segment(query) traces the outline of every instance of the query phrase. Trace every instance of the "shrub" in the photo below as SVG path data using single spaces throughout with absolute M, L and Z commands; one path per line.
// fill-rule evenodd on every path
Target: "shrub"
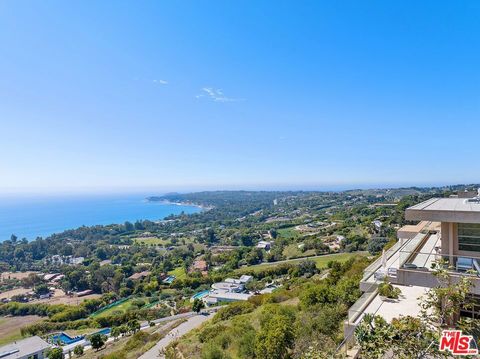
M 82 345 L 79 345 L 75 346 L 73 351 L 75 355 L 79 356 L 82 355 L 83 355 L 84 351 L 84 347 Z
M 235 302 L 225 307 L 220 309 L 215 316 L 213 320 L 215 322 L 226 320 L 238 315 L 250 313 L 255 309 L 255 305 L 247 301 L 243 302 Z
M 202 344 L 203 343 L 207 342 L 213 339 L 219 334 L 226 330 L 227 328 L 226 326 L 221 324 L 216 324 L 218 325 L 211 325 L 204 328 L 199 334 L 199 340 Z
M 141 347 L 147 343 L 148 343 L 150 335 L 147 333 L 143 331 L 138 331 L 140 332 L 135 333 L 127 342 L 124 348 L 124 350 L 128 351 L 132 351 Z
M 203 347 L 202 354 L 202 359 L 229 359 L 229 356 L 223 352 L 223 350 L 217 345 L 213 343 L 209 343 Z
M 385 297 L 391 299 L 398 299 L 400 294 L 401 294 L 401 290 L 399 288 L 395 288 L 392 284 L 386 281 L 382 283 L 381 283 L 378 288 L 378 292 L 380 296 Z

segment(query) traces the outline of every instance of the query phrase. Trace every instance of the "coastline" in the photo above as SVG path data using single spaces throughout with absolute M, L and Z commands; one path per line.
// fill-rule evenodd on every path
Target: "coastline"
M 137 220 L 150 220 L 154 221 L 161 220 L 170 215 L 178 215 L 183 211 L 188 214 L 200 212 L 206 208 L 202 206 L 194 205 L 186 205 L 182 209 L 182 204 L 166 203 L 150 204 L 145 200 L 145 196 L 129 195 L 122 196 L 109 196 L 70 198 L 61 197 L 50 200 L 39 200 L 35 199 L 0 203 L 0 242 L 10 239 L 12 233 L 20 239 L 26 238 L 29 242 L 39 237 L 45 238 L 55 234 L 85 226 L 120 224 L 126 221 L 133 222 Z
M 153 199 L 159 197 L 155 197 L 151 196 L 153 197 L 147 197 L 146 200 L 153 203 L 154 202 L 167 205 L 186 206 L 196 207 L 201 209 L 202 211 L 206 211 L 210 210 L 214 208 L 214 206 L 209 206 L 198 203 L 196 203 L 188 201 L 177 201 L 175 202 L 163 199 Z

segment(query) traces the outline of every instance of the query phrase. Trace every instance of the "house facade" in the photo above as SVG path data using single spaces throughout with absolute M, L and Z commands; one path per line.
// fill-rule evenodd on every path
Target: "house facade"
M 344 328 L 346 338 L 352 338 L 355 329 L 366 313 L 383 316 L 387 321 L 403 315 L 418 316 L 420 312 L 419 298 L 431 288 L 438 285 L 438 281 L 434 274 L 434 266 L 440 262 L 445 263 L 453 281 L 469 275 L 473 283 L 470 294 L 480 299 L 480 190 L 479 193 L 463 192 L 457 196 L 448 198 L 433 198 L 405 209 L 405 218 L 415 223 L 400 228 L 397 233 L 398 242 L 365 270 L 360 285 L 363 295 L 350 309 Z M 402 294 L 400 299 L 395 301 L 385 301 L 380 298 L 377 291 L 378 286 L 385 279 L 401 290 Z M 479 317 L 479 310 L 473 310 L 462 314 Z
M 16 341 L 13 343 L 6 345 L 0 347 L 0 358 L 11 359 L 42 359 L 46 358 L 46 354 L 51 345 L 36 335 L 32 337 Z

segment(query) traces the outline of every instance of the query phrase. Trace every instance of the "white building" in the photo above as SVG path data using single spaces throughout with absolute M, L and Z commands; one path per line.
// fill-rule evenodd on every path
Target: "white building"
M 0 358 L 5 359 L 42 359 L 46 358 L 46 353 L 49 348 L 51 348 L 50 344 L 45 341 L 36 335 L 32 337 L 17 341 L 13 343 L 0 347 Z
M 256 248 L 267 250 L 267 251 L 270 250 L 271 246 L 271 243 L 267 241 L 259 241 L 257 245 L 256 244 Z
M 246 300 L 252 296 L 253 294 L 246 292 L 245 285 L 249 282 L 253 280 L 253 277 L 248 275 L 242 275 L 239 279 L 229 278 L 226 279 L 222 282 L 212 284 L 212 289 L 209 294 L 202 298 L 205 303 L 210 304 L 215 304 L 218 302 L 225 302 Z

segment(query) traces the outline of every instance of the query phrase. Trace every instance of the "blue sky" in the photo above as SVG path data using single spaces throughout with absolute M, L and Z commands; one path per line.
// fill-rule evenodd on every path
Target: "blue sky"
M 119 190 L 223 188 L 311 188 L 385 185 L 463 183 L 479 182 L 480 100 L 480 3 L 476 1 L 340 1 L 100 1 L 0 1 L 0 191 L 106 191 Z

